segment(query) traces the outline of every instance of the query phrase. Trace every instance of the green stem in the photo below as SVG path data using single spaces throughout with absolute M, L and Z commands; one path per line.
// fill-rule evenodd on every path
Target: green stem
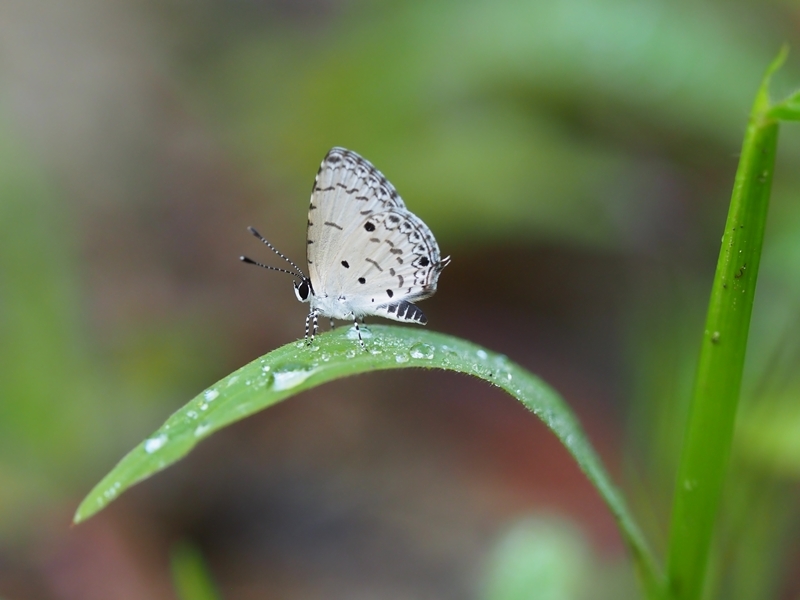
M 702 596 L 715 521 L 727 469 L 738 403 L 750 321 L 763 240 L 778 137 L 778 122 L 766 116 L 770 107 L 767 91 L 769 77 L 782 61 L 782 55 L 768 70 L 754 103 L 743 145 L 711 295 L 688 422 L 675 490 L 668 556 L 667 576 L 670 596 L 675 599 L 694 600 Z

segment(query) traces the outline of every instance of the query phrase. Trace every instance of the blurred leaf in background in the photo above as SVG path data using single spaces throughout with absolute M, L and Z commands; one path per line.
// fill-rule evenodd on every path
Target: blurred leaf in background
M 195 547 L 184 542 L 176 545 L 172 552 L 171 563 L 173 579 L 178 597 L 182 600 L 219 600 L 219 596 L 215 589 L 212 578 L 200 552 Z
M 554 515 L 543 514 L 518 520 L 507 527 L 498 540 L 487 563 L 482 600 L 572 600 L 635 597 L 635 585 L 626 572 L 611 564 L 603 564 L 593 555 L 590 545 L 579 528 L 568 520 Z
M 270 164 L 269 177 L 284 180 L 299 194 L 324 148 L 337 144 L 355 148 L 383 167 L 407 197 L 414 199 L 431 225 L 446 240 L 478 239 L 488 244 L 510 234 L 521 239 L 617 247 L 646 239 L 650 228 L 658 228 L 658 167 L 647 155 L 661 155 L 689 166 L 707 152 L 725 153 L 736 147 L 755 81 L 774 50 L 754 34 L 738 35 L 750 25 L 739 15 L 705 6 L 653 2 L 576 0 L 545 2 L 475 2 L 357 3 L 317 30 L 283 24 L 277 32 L 265 18 L 265 29 L 231 39 L 196 76 L 195 83 L 216 109 L 234 147 L 256 171 Z
M 71 484 L 76 466 L 90 459 L 102 437 L 103 411 L 97 400 L 96 382 L 91 379 L 89 348 L 83 336 L 80 311 L 81 293 L 73 227 L 64 205 L 43 171 L 15 137 L 4 127 L 0 159 L 0 531 L 25 523 L 47 504 L 49 498 L 61 496 Z

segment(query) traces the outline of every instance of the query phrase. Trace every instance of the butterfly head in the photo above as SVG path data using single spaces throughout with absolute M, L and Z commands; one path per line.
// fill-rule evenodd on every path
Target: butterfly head
M 299 282 L 293 282 L 294 290 L 295 294 L 297 298 L 300 302 L 308 302 L 313 294 L 313 289 L 310 281 L 308 278 L 304 278 Z

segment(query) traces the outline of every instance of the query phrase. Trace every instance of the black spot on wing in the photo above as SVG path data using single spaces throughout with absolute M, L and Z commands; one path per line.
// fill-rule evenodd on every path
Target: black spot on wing
M 348 268 L 349 268 L 349 263 L 346 261 L 342 261 L 341 263 L 343 267 Z

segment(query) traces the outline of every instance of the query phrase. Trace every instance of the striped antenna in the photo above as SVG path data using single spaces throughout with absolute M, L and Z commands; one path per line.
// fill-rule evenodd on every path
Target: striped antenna
M 278 250 L 253 227 L 248 227 L 248 231 L 261 241 L 278 256 L 284 260 L 296 270 L 295 272 L 262 264 L 249 258 L 244 256 L 240 256 L 240 260 L 246 263 L 255 265 L 267 269 L 286 273 L 300 278 L 301 279 L 307 279 L 302 270 L 291 260 Z
M 259 262 L 253 260 L 248 257 L 244 256 L 240 256 L 240 260 L 245 263 L 255 265 L 266 269 L 280 272 L 284 273 L 289 274 L 302 280 L 306 278 L 304 276 L 294 272 L 280 268 L 269 266 Z

